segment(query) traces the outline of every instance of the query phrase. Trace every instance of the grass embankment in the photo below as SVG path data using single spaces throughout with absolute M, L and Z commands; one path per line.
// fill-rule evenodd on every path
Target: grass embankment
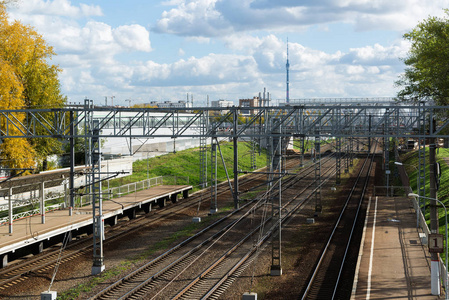
M 439 188 L 437 194 L 438 199 L 447 207 L 449 207 L 449 174 L 448 170 L 449 168 L 444 158 L 449 158 L 449 149 L 443 148 L 439 148 L 437 151 L 436 160 L 440 163 L 441 169 L 441 175 Z M 417 182 L 418 174 L 417 169 L 419 165 L 418 151 L 413 151 L 403 156 L 403 162 L 410 180 L 410 186 L 414 193 L 418 193 Z M 426 164 L 426 175 L 425 186 L 426 196 L 429 197 L 430 188 L 429 171 L 429 150 L 427 147 L 425 160 Z M 438 210 L 440 233 L 445 234 L 445 217 L 444 210 L 441 206 Z M 430 227 L 430 212 L 428 208 L 429 200 L 426 200 L 425 220 Z
M 143 180 L 154 177 L 163 176 L 168 176 L 189 177 L 189 184 L 193 186 L 195 190 L 199 189 L 200 179 L 200 160 L 198 147 L 151 158 L 139 160 L 133 163 L 133 174 L 122 178 L 111 180 L 109 185 L 112 187 Z M 238 144 L 238 169 L 246 171 L 251 171 L 251 144 L 243 141 Z M 229 142 L 221 142 L 220 146 L 229 176 L 233 178 L 233 163 L 234 161 L 233 144 Z M 217 180 L 220 182 L 226 180 L 226 174 L 218 149 L 217 150 Z M 266 166 L 267 163 L 265 150 L 260 150 L 260 156 L 257 148 L 256 151 L 256 167 L 259 168 Z M 211 160 L 210 145 L 206 153 L 207 161 L 207 173 L 208 181 L 210 181 L 211 166 L 210 165 Z

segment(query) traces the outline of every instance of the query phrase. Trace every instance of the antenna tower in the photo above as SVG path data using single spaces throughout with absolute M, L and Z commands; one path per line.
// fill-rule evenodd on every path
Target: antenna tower
M 287 54 L 286 71 L 286 103 L 289 103 L 289 66 L 290 68 L 289 60 L 288 43 L 288 37 L 287 39 Z

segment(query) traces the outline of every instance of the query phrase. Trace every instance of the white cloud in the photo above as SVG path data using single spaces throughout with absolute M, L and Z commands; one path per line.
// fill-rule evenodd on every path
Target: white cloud
M 101 16 L 103 15 L 102 11 L 100 7 L 96 5 L 87 5 L 82 3 L 78 6 L 71 5 L 71 1 L 67 0 L 55 0 L 51 1 L 37 0 L 24 0 L 19 3 L 16 8 L 19 13 L 33 15 L 43 15 L 62 16 L 75 18 L 93 16 Z
M 202 101 L 209 95 L 214 99 L 222 98 L 232 100 L 254 96 L 266 86 L 275 99 L 285 97 L 285 79 L 286 45 L 280 34 L 294 31 L 296 35 L 310 24 L 317 24 L 316 30 L 333 32 L 332 22 L 351 22 L 358 30 L 377 29 L 393 25 L 397 31 L 417 23 L 413 19 L 428 17 L 432 9 L 425 6 L 430 0 L 410 0 L 416 7 L 407 7 L 405 0 L 396 1 L 388 7 L 385 0 L 370 1 L 364 0 L 307 0 L 303 1 L 289 0 L 267 1 L 257 0 L 166 0 L 162 5 L 173 6 L 163 13 L 155 26 L 158 31 L 169 34 L 151 36 L 148 30 L 134 21 L 120 20 L 113 23 L 106 18 L 93 18 L 101 15 L 101 8 L 94 5 L 75 4 L 67 0 L 30 0 L 25 7 L 12 11 L 11 15 L 35 26 L 59 55 L 54 59 L 64 70 L 60 77 L 63 90 L 72 100 L 81 101 L 85 96 L 104 104 L 104 96 L 116 96 L 115 103 L 124 104 L 124 99 L 156 100 L 172 100 L 182 98 L 185 93 L 192 93 Z M 405 56 L 409 46 L 406 42 L 387 42 L 380 40 L 376 43 L 344 50 L 320 50 L 295 42 L 289 42 L 290 74 L 290 98 L 308 97 L 389 96 L 396 94 L 393 84 L 404 67 L 398 58 Z M 168 56 L 158 57 L 164 47 L 172 47 Z M 183 39 L 172 39 L 171 34 L 182 35 Z M 192 45 L 202 49 L 200 55 Z M 137 51 L 140 55 L 129 55 Z M 219 49 L 223 43 L 226 49 Z
M 244 48 L 244 54 L 210 54 L 200 57 L 192 57 L 175 61 L 171 63 L 160 63 L 154 60 L 127 62 L 117 61 L 113 55 L 103 54 L 103 60 L 90 59 L 85 55 L 70 57 L 61 57 L 63 61 L 69 60 L 74 62 L 63 75 L 64 88 L 76 92 L 102 100 L 104 95 L 116 95 L 118 104 L 120 99 L 135 98 L 137 94 L 144 101 L 164 99 L 176 99 L 187 92 L 199 95 L 211 95 L 212 99 L 219 98 L 234 100 L 243 97 L 252 97 L 266 86 L 272 94 L 274 100 L 285 96 L 285 73 L 286 43 L 274 35 L 270 34 L 262 37 L 253 37 L 245 35 L 227 37 L 226 44 L 235 50 Z M 391 96 L 395 94 L 394 82 L 397 78 L 402 66 L 398 57 L 407 50 L 407 43 L 400 42 L 387 46 L 376 44 L 369 46 L 351 49 L 345 53 L 338 51 L 330 53 L 309 48 L 297 43 L 289 42 L 290 58 L 290 90 L 291 98 L 309 97 Z M 104 24 L 90 23 L 85 30 L 87 36 L 95 37 L 99 32 L 104 36 L 103 45 L 114 44 L 113 28 Z M 179 47 L 178 54 L 185 54 L 183 49 Z M 101 55 L 99 50 L 93 57 Z M 88 74 L 84 73 L 86 69 L 90 70 Z
M 222 20 L 221 15 L 215 8 L 215 4 L 217 0 L 198 0 L 196 1 L 182 2 L 178 4 L 176 8 L 163 12 L 160 20 L 158 20 L 155 30 L 159 32 L 171 33 L 189 36 L 214 36 L 228 32 L 229 26 L 226 21 Z
M 161 4 L 161 5 L 166 6 L 175 6 L 179 5 L 186 2 L 184 1 L 186 0 L 170 0 L 166 1 L 163 1 Z
M 133 25 L 124 25 L 117 28 L 113 30 L 113 35 L 118 44 L 125 49 L 128 49 L 132 51 L 140 51 L 147 52 L 151 51 L 151 46 L 149 37 L 149 33 L 144 27 L 140 25 L 135 24 Z
M 160 64 L 150 61 L 136 68 L 133 73 L 133 84 L 140 85 L 164 86 L 202 85 L 226 84 L 232 82 L 247 82 L 254 79 L 258 75 L 256 63 L 251 57 L 234 55 L 224 55 L 210 54 L 200 58 L 191 57 L 187 60 L 181 59 L 169 65 L 165 64 Z
M 204 36 L 208 37 L 230 35 L 237 32 L 269 29 L 270 30 L 293 30 L 300 29 L 306 26 L 318 24 L 323 25 L 339 22 L 353 24 L 357 30 L 374 30 L 385 29 L 403 32 L 429 15 L 443 16 L 443 12 L 440 8 L 448 6 L 445 0 L 399 0 L 395 1 L 385 0 L 370 1 L 366 0 L 321 0 L 312 1 L 280 0 L 276 1 L 262 0 L 229 0 L 225 1 L 213 0 L 198 0 L 194 1 L 180 1 L 171 3 L 175 8 L 163 12 L 155 27 L 155 31 L 185 36 Z
M 362 66 L 358 65 L 351 65 L 346 67 L 346 73 L 350 75 L 359 74 L 361 74 L 365 72 L 365 70 Z
M 357 64 L 361 63 L 367 65 L 383 65 L 387 64 L 396 65 L 400 64 L 399 58 L 405 57 L 409 48 L 409 43 L 406 41 L 399 41 L 394 44 L 390 45 L 386 47 L 379 44 L 375 44 L 374 46 L 369 46 L 358 48 L 351 48 L 347 54 L 342 57 L 342 62 L 347 63 L 353 64 Z
M 229 35 L 222 38 L 222 39 L 227 47 L 233 50 L 242 51 L 249 54 L 253 54 L 254 52 L 261 44 L 263 42 L 261 38 L 252 36 L 247 34 L 232 34 L 234 35 Z

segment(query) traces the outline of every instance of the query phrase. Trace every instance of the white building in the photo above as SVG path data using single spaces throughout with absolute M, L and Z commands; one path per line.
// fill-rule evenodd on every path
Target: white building
M 233 101 L 223 100 L 219 99 L 221 100 L 211 101 L 211 107 L 230 107 L 234 106 L 234 102 Z
M 180 100 L 180 101 L 177 102 L 165 101 L 162 103 L 153 103 L 156 104 L 158 108 L 191 108 L 193 103 Z

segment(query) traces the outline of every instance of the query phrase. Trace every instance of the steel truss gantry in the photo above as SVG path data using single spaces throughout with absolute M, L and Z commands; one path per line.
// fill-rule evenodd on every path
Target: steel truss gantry
M 236 209 L 238 205 L 238 140 L 258 139 L 260 147 L 266 147 L 274 140 L 278 140 L 280 145 L 289 138 L 300 138 L 303 144 L 305 138 L 337 138 L 337 151 L 341 150 L 341 139 L 367 138 L 370 147 L 372 138 L 384 138 L 387 145 L 390 137 L 419 139 L 420 153 L 424 153 L 424 141 L 428 138 L 449 138 L 447 110 L 449 106 L 402 105 L 393 103 L 381 105 L 377 102 L 349 102 L 345 105 L 333 103 L 316 103 L 292 106 L 272 107 L 257 107 L 253 109 L 253 115 L 248 116 L 246 122 L 240 122 L 239 117 L 246 108 L 236 107 L 221 108 L 201 107 L 184 109 L 176 108 L 157 109 L 153 108 L 139 108 L 95 107 L 91 100 L 86 100 L 84 106 L 57 108 L 14 110 L 0 110 L 0 142 L 8 138 L 55 138 L 68 142 L 73 146 L 74 138 L 84 138 L 86 142 L 86 159 L 93 173 L 88 176 L 87 184 L 93 197 L 94 239 L 94 270 L 103 270 L 103 256 L 102 241 L 103 235 L 102 220 L 100 166 L 101 158 L 98 141 L 102 138 L 122 137 L 147 139 L 161 137 L 180 138 L 184 137 L 200 139 L 202 163 L 206 164 L 206 141 L 210 138 L 224 138 L 233 140 L 234 150 L 234 182 L 233 195 Z M 70 207 L 74 207 L 73 166 L 72 164 L 70 184 Z M 425 179 L 423 154 L 420 158 L 420 181 Z M 201 169 L 202 184 L 204 184 L 207 171 L 205 167 Z M 420 194 L 424 192 L 425 185 L 421 184 Z M 71 163 L 74 164 L 73 151 L 71 151 Z M 280 158 L 279 171 L 282 170 L 282 158 Z M 254 125 L 259 123 L 259 128 L 255 130 Z M 434 123 L 436 115 L 440 118 Z M 274 157 L 278 153 L 273 149 Z M 282 156 L 283 148 L 278 154 Z
M 216 136 L 218 138 L 236 137 L 240 139 L 253 137 L 260 138 L 261 132 L 249 129 L 256 121 L 261 121 L 262 128 L 266 123 L 265 117 L 279 116 L 279 121 L 285 129 L 280 135 L 284 137 L 315 136 L 315 123 L 321 122 L 320 135 L 324 137 L 384 138 L 392 136 L 414 138 L 441 138 L 449 137 L 443 130 L 448 128 L 449 119 L 440 120 L 434 127 L 428 122 L 436 116 L 444 116 L 449 106 L 428 106 L 424 109 L 419 105 L 373 106 L 366 105 L 350 106 L 294 106 L 253 108 L 257 113 L 248 117 L 248 122 L 244 124 L 236 122 L 238 127 L 234 129 L 234 115 L 240 116 L 241 107 L 220 108 L 206 108 L 202 107 L 186 109 L 172 108 L 161 109 L 151 108 L 115 108 L 93 107 L 87 105 L 83 108 L 70 108 L 7 110 L 0 110 L 0 138 L 56 138 L 68 140 L 72 137 L 87 138 L 92 134 L 87 131 L 76 131 L 70 135 L 70 125 L 80 129 L 87 119 L 98 119 L 99 138 L 124 137 L 132 138 L 165 137 L 175 138 L 186 137 L 195 138 Z M 228 112 L 219 116 L 206 116 L 210 118 L 218 119 L 203 132 L 199 131 L 203 123 L 199 121 L 207 112 Z M 225 122 L 229 122 L 230 130 L 220 130 Z M 418 131 L 420 123 L 425 123 L 426 132 Z M 72 111 L 75 116 L 71 122 L 70 117 Z M 354 127 L 352 131 L 346 130 L 350 126 Z M 20 122 L 19 114 L 25 120 Z

